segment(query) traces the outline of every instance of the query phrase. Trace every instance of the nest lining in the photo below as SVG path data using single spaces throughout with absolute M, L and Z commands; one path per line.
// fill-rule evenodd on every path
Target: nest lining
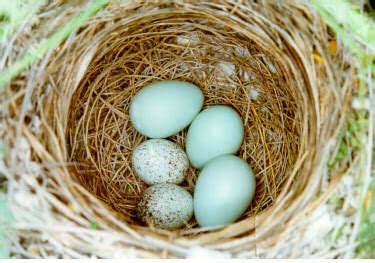
M 184 15 L 162 14 L 146 21 L 138 20 L 117 29 L 115 36 L 107 38 L 99 46 L 100 53 L 95 54 L 80 85 L 72 96 L 67 134 L 67 142 L 69 146 L 70 161 L 77 163 L 75 174 L 82 185 L 114 209 L 124 215 L 129 223 L 136 223 L 135 208 L 140 196 L 147 186 L 134 174 L 131 165 L 131 155 L 134 148 L 146 139 L 134 130 L 129 120 L 129 107 L 132 97 L 144 86 L 154 81 L 173 79 L 184 80 L 195 84 L 201 88 L 205 97 L 204 108 L 213 105 L 228 105 L 237 110 L 243 119 L 245 128 L 245 139 L 238 155 L 249 162 L 255 173 L 258 183 L 254 201 L 245 216 L 255 215 L 273 203 L 281 189 L 287 173 L 298 155 L 302 113 L 297 104 L 297 96 L 294 92 L 293 83 L 287 80 L 277 62 L 272 60 L 270 55 L 261 50 L 254 42 L 235 31 L 228 26 L 215 20 L 211 21 L 202 16 L 193 13 Z M 193 194 L 197 170 L 191 168 L 183 185 Z M 186 129 L 170 139 L 184 147 Z M 193 219 L 187 227 L 193 227 L 197 224 Z

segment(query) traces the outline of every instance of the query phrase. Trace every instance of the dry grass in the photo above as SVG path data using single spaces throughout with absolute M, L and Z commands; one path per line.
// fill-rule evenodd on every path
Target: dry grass
M 151 82 L 166 79 L 176 79 L 188 81 L 200 86 L 205 96 L 205 107 L 219 104 L 232 106 L 242 115 L 246 129 L 244 142 L 238 154 L 250 163 L 255 172 L 258 183 L 256 197 L 247 215 L 254 215 L 271 205 L 276 199 L 297 156 L 299 148 L 299 136 L 302 129 L 301 119 L 303 115 L 298 95 L 292 92 L 297 88 L 285 78 L 281 68 L 270 59 L 271 54 L 264 53 L 255 43 L 231 29 L 230 24 L 221 24 L 219 29 L 215 28 L 217 22 L 207 20 L 204 16 L 193 13 L 185 16 L 160 13 L 155 16 L 155 21 L 135 21 L 117 30 L 113 37 L 106 37 L 97 48 L 102 51 L 95 54 L 79 86 L 74 92 L 70 106 L 67 128 L 67 137 L 69 160 L 78 163 L 74 172 L 81 183 L 91 192 L 115 209 L 126 216 L 125 220 L 131 223 L 135 215 L 135 208 L 139 198 L 146 186 L 135 175 L 131 166 L 131 155 L 134 148 L 145 139 L 132 126 L 129 120 L 129 104 L 134 94 L 145 85 Z M 197 170 L 190 168 L 185 185 L 189 191 L 193 193 Z M 186 130 L 170 139 L 184 146 Z
M 50 241 L 41 248 L 47 255 L 51 246 L 67 257 L 80 257 L 90 254 L 102 257 L 113 257 L 115 252 L 144 257 L 185 257 L 191 246 L 198 245 L 229 252 L 234 256 L 249 257 L 274 255 L 283 239 L 294 233 L 296 223 L 317 208 L 322 201 L 326 200 L 351 164 L 346 159 L 338 163 L 331 174 L 327 169 L 327 159 L 338 147 L 337 139 L 344 122 L 352 91 L 357 88 L 356 74 L 357 64 L 339 43 L 335 52 L 327 44 L 334 40 L 324 23 L 305 5 L 291 0 L 283 4 L 264 2 L 243 4 L 236 2 L 165 3 L 151 2 L 111 3 L 75 35 L 47 56 L 40 64 L 12 82 L 5 91 L 8 98 L 4 103 L 3 137 L 9 152 L 5 173 L 14 191 L 22 193 L 28 201 L 27 206 L 17 199 L 13 199 L 15 209 L 21 206 L 30 223 L 16 226 L 22 237 L 46 238 Z M 250 163 L 258 179 L 256 196 L 246 215 L 238 222 L 211 233 L 197 227 L 193 219 L 184 230 L 170 232 L 141 226 L 134 218 L 134 207 L 145 186 L 134 175 L 129 162 L 132 150 L 145 139 L 131 128 L 128 115 L 129 102 L 134 94 L 147 83 L 163 79 L 177 79 L 190 81 L 202 88 L 205 96 L 205 105 L 224 104 L 234 107 L 241 115 L 245 124 L 246 136 L 239 155 Z M 73 11 L 68 9 L 59 16 L 46 16 L 39 22 L 37 34 L 48 34 L 52 22 L 59 25 Z M 184 187 L 193 192 L 196 171 L 191 169 Z M 186 130 L 170 138 L 183 146 Z M 323 180 L 329 183 L 328 190 L 318 199 L 314 198 L 322 187 Z M 99 229 L 90 229 L 94 223 Z M 288 254 L 293 258 L 301 254 Z

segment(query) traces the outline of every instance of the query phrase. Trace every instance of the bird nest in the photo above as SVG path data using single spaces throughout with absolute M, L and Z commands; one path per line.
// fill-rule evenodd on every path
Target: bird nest
M 338 146 L 337 139 L 343 124 L 349 99 L 356 86 L 355 77 L 356 69 L 347 53 L 315 12 L 307 4 L 291 1 L 282 4 L 260 1 L 245 3 L 233 1 L 216 2 L 210 1 L 198 2 L 132 1 L 128 2 L 112 2 L 35 66 L 13 81 L 5 90 L 9 98 L 3 124 L 7 133 L 3 135 L 10 157 L 6 165 L 11 171 L 8 180 L 14 187 L 15 204 L 21 193 L 27 204 L 20 205 L 35 224 L 27 227 L 18 234 L 24 238 L 42 238 L 45 249 L 59 251 L 60 255 L 70 257 L 93 255 L 100 257 L 113 257 L 115 252 L 140 257 L 186 257 L 196 246 L 215 249 L 240 257 L 270 256 L 299 217 L 318 207 L 315 194 L 320 192 L 322 178 L 335 178 L 335 169 L 328 172 L 327 161 Z M 204 108 L 214 105 L 227 105 L 234 108 L 242 117 L 245 129 L 245 139 L 237 155 L 250 163 L 256 178 L 256 192 L 252 203 L 240 220 L 228 226 L 213 230 L 199 227 L 194 218 L 182 229 L 174 231 L 161 230 L 143 225 L 136 217 L 136 205 L 146 186 L 134 173 L 131 166 L 131 155 L 134 148 L 147 139 L 133 128 L 129 119 L 129 107 L 132 97 L 144 86 L 155 81 L 172 79 L 187 81 L 200 87 L 205 97 Z M 61 24 L 73 12 L 69 8 L 54 16 L 44 15 L 53 12 L 52 6 L 48 6 L 35 27 L 36 36 L 48 34 L 51 24 Z M 191 167 L 182 186 L 193 194 L 197 170 Z M 184 148 L 186 129 L 169 138 Z

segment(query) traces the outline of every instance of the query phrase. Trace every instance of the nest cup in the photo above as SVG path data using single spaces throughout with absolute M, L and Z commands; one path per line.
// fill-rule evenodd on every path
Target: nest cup
M 193 246 L 204 246 L 228 252 L 237 257 L 271 256 L 282 238 L 301 216 L 316 208 L 313 195 L 320 191 L 322 178 L 333 174 L 326 171 L 326 161 L 337 145 L 336 140 L 343 122 L 347 102 L 355 84 L 348 80 L 356 71 L 340 44 L 333 51 L 328 44 L 336 40 L 314 11 L 304 4 L 292 1 L 282 4 L 259 1 L 244 3 L 232 1 L 216 2 L 152 2 L 111 3 L 44 60 L 44 72 L 30 70 L 30 74 L 39 77 L 26 80 L 34 84 L 30 117 L 37 116 L 41 123 L 40 130 L 33 129 L 34 122 L 24 119 L 21 133 L 31 144 L 31 152 L 27 161 L 37 165 L 42 171 L 28 187 L 39 193 L 42 188 L 49 196 L 39 202 L 48 204 L 40 218 L 88 229 L 94 224 L 107 235 L 103 238 L 127 254 L 131 250 L 139 257 L 185 257 Z M 188 81 L 200 87 L 205 97 L 204 108 L 214 105 L 227 105 L 234 108 L 242 117 L 245 128 L 245 139 L 237 155 L 247 161 L 253 169 L 257 183 L 255 196 L 248 210 L 236 223 L 214 230 L 199 228 L 194 218 L 181 230 L 168 231 L 146 226 L 136 219 L 136 205 L 146 186 L 134 173 L 131 166 L 131 155 L 134 148 L 147 139 L 132 128 L 129 116 L 129 107 L 132 97 L 145 85 L 157 81 L 171 79 Z M 58 232 L 54 238 L 60 243 L 68 236 L 72 243 L 63 245 L 78 253 L 64 252 L 70 257 L 92 254 L 102 257 L 111 257 L 111 249 L 101 248 L 97 240 L 86 240 L 82 250 L 74 246 L 83 235 L 93 235 L 85 232 Z M 193 193 L 198 171 L 191 167 L 182 186 Z M 169 138 L 183 147 L 187 129 Z M 16 79 L 9 88 L 9 92 L 18 92 L 27 87 Z M 16 105 L 9 105 L 9 119 L 20 118 Z M 16 131 L 16 126 L 9 121 L 9 129 Z M 16 142 L 9 138 L 9 145 Z
M 146 139 L 134 130 L 129 120 L 129 107 L 131 99 L 142 87 L 155 81 L 174 79 L 187 81 L 200 87 L 205 97 L 204 108 L 214 105 L 228 105 L 237 110 L 243 119 L 245 128 L 245 138 L 238 155 L 249 162 L 255 173 L 257 180 L 257 190 L 253 204 L 248 211 L 247 216 L 255 215 L 272 204 L 282 188 L 284 182 L 298 155 L 303 114 L 302 107 L 298 101 L 302 100 L 295 82 L 291 81 L 281 63 L 275 59 L 269 51 L 264 50 L 249 38 L 233 29 L 229 21 L 221 21 L 222 17 L 207 18 L 206 14 L 166 9 L 159 10 L 152 16 L 139 17 L 123 25 L 120 21 L 114 29 L 115 34 L 102 38 L 98 48 L 101 52 L 94 55 L 77 89 L 73 92 L 68 114 L 67 139 L 69 161 L 77 163 L 73 172 L 80 182 L 91 192 L 124 216 L 124 220 L 132 224 L 136 223 L 135 210 L 138 199 L 147 186 L 134 174 L 131 165 L 131 156 L 134 148 Z M 197 171 L 190 168 L 185 186 L 193 194 Z M 170 138 L 184 148 L 186 130 Z M 193 219 L 186 228 L 196 227 Z

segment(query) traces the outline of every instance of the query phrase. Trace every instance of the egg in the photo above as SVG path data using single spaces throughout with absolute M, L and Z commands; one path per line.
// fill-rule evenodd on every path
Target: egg
M 147 225 L 159 228 L 171 230 L 177 229 L 187 224 L 187 223 L 191 218 L 193 214 L 193 200 L 191 194 L 183 188 L 177 185 L 171 184 L 155 184 L 146 189 L 137 207 L 137 214 L 139 219 L 147 224 Z
M 196 85 L 187 82 L 174 80 L 163 81 L 155 82 L 144 87 L 132 98 L 130 105 L 130 119 L 133 126 L 138 132 L 150 138 L 165 138 L 175 134 L 186 128 L 200 111 L 203 105 L 204 99 L 202 92 Z
M 209 227 L 223 225 L 233 223 L 243 214 L 250 204 L 254 195 L 256 182 L 251 168 L 243 159 L 230 155 L 222 155 L 212 160 L 201 170 L 195 186 L 194 197 L 194 211 L 195 217 L 200 226 L 205 227 Z
M 233 154 L 237 152 L 241 145 L 244 137 L 244 128 L 242 120 L 239 114 L 233 109 L 227 106 L 218 105 L 210 107 L 199 113 L 190 126 L 186 138 L 186 151 L 192 165 L 197 168 L 201 168 L 210 160 L 218 156 L 226 154 Z
M 148 184 L 169 183 L 179 184 L 184 181 L 186 172 L 189 167 L 189 161 L 187 155 L 180 146 L 170 141 L 163 139 L 150 139 L 137 146 L 133 152 L 132 157 L 132 165 L 135 172 L 142 180 Z

